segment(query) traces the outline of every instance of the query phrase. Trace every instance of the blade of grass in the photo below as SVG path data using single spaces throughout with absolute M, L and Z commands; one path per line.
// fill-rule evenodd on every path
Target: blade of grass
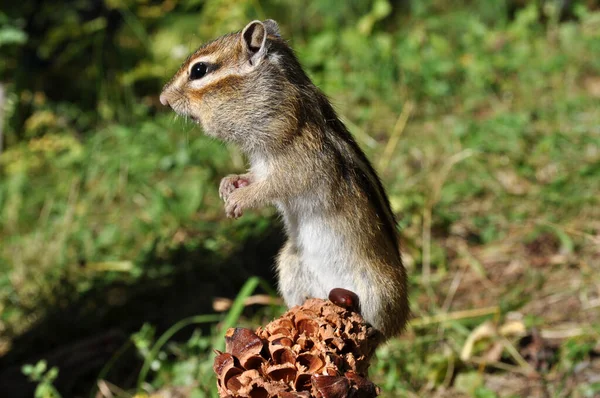
M 216 340 L 213 345 L 216 350 L 223 351 L 225 348 L 225 339 L 224 341 L 225 334 L 229 328 L 233 327 L 237 322 L 245 306 L 244 304 L 246 299 L 252 295 L 260 283 L 261 279 L 257 277 L 251 277 L 244 285 L 236 298 L 223 322 L 221 331 L 216 336 Z

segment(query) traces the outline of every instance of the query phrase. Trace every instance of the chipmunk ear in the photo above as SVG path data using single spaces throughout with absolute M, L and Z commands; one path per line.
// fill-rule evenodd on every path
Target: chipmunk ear
M 276 21 L 272 20 L 273 19 L 269 19 L 264 21 L 263 22 L 263 23 L 266 28 L 267 34 L 281 38 L 281 35 L 279 27 Z
M 260 21 L 256 20 L 249 23 L 242 31 L 242 43 L 248 54 L 250 63 L 253 65 L 257 64 L 266 54 L 266 49 L 267 27 Z

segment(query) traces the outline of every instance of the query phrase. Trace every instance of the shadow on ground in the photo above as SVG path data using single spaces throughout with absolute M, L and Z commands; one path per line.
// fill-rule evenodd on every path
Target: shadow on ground
M 283 242 L 283 234 L 280 227 L 274 227 L 258 236 L 251 236 L 241 244 L 238 250 L 226 258 L 217 259 L 211 251 L 200 249 L 191 251 L 181 247 L 161 258 L 151 255 L 147 260 L 145 270 L 156 270 L 166 263 L 175 265 L 177 271 L 164 277 L 138 279 L 135 284 L 97 282 L 86 294 L 78 296 L 76 301 L 51 308 L 47 315 L 25 334 L 14 338 L 11 349 L 0 361 L 0 396 L 15 398 L 32 397 L 36 385 L 28 381 L 21 371 L 22 364 L 34 364 L 41 359 L 47 360 L 49 366 L 57 366 L 60 370 L 58 378 L 54 384 L 64 397 L 88 396 L 102 368 L 127 341 L 131 334 L 139 330 L 144 323 L 152 323 L 159 335 L 179 320 L 188 316 L 212 313 L 212 302 L 215 297 L 235 297 L 241 287 L 250 276 L 258 275 L 275 287 L 273 259 Z M 111 368 L 111 381 L 123 387 L 133 386 L 141 363 L 131 349 Z M 176 337 L 185 338 L 191 331 L 187 330 Z

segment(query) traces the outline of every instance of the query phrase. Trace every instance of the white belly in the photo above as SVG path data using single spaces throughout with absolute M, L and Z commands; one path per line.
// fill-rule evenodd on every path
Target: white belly
M 306 208 L 298 203 L 315 203 L 304 198 L 304 200 L 298 200 L 290 206 L 278 206 L 284 217 L 289 237 L 297 247 L 304 271 L 308 273 L 314 282 L 311 287 L 311 296 L 316 297 L 326 298 L 331 289 L 341 287 L 358 293 L 360 289 L 349 270 L 358 259 L 354 258 L 353 251 L 349 244 L 349 237 L 334 229 L 335 221 L 331 219 L 332 215 L 328 215 L 314 208 Z
M 340 219 L 335 219 L 335 215 L 319 210 L 317 206 L 307 207 L 302 207 L 302 203 L 315 203 L 314 197 L 312 201 L 305 199 L 297 199 L 296 203 L 278 204 L 278 207 L 284 218 L 289 239 L 295 248 L 300 259 L 300 264 L 295 264 L 294 275 L 287 287 L 292 293 L 300 293 L 301 297 L 328 298 L 329 292 L 335 288 L 343 288 L 358 294 L 362 314 L 368 322 L 378 326 L 379 315 L 382 310 L 382 289 L 378 286 L 382 281 L 372 266 L 361 253 L 359 248 L 352 244 L 360 238 L 355 236 L 349 236 L 353 231 L 344 230 L 340 225 Z M 294 304 L 301 303 L 298 299 Z
M 315 276 L 318 282 L 317 286 L 320 291 L 312 293 L 321 297 L 326 297 L 331 289 L 341 287 L 357 292 L 357 288 L 348 269 L 355 260 L 351 258 L 351 250 L 347 245 L 347 237 L 327 227 L 327 220 L 315 216 L 302 219 L 299 226 L 298 242 L 303 265 L 311 274 Z

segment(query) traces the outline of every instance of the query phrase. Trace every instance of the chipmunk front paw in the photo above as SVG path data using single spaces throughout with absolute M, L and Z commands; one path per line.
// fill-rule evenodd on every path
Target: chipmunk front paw
M 225 177 L 221 180 L 219 190 L 219 194 L 220 198 L 226 202 L 233 191 L 237 190 L 236 189 L 244 187 L 250 184 L 250 179 L 243 175 L 237 175 L 233 174 Z
M 233 190 L 235 191 L 230 192 L 225 200 L 225 208 L 226 216 L 230 218 L 240 218 L 243 214 L 242 196 L 240 195 L 240 191 Z

